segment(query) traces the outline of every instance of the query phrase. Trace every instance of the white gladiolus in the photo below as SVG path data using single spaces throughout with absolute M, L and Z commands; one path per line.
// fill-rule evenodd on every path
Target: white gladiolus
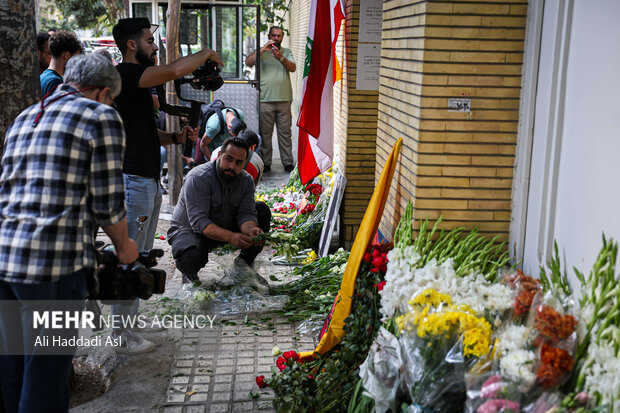
M 408 303 L 419 291 L 431 288 L 441 293 L 449 294 L 455 304 L 465 304 L 481 314 L 485 310 L 490 311 L 501 312 L 510 308 L 513 302 L 513 292 L 509 287 L 502 284 L 489 284 L 481 274 L 473 274 L 462 277 L 457 276 L 453 266 L 453 260 L 449 259 L 438 265 L 436 260 L 431 260 L 423 268 L 414 269 L 421 256 L 414 251 L 411 245 L 402 250 L 395 248 L 388 253 L 388 264 L 385 278 L 386 284 L 381 293 L 381 311 L 385 319 L 393 316 L 398 309 L 402 314 L 410 311 Z

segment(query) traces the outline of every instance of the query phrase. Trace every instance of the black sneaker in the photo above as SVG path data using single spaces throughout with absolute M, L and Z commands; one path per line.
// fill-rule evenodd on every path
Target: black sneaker
M 269 172 L 270 172 L 271 168 L 270 165 L 264 165 L 264 169 L 263 171 L 264 173 Z
M 284 169 L 287 172 L 291 172 L 294 168 L 294 166 L 292 165 L 286 165 L 285 164 Z
M 192 283 L 200 283 L 200 280 L 197 274 L 182 274 L 182 280 L 183 284 Z

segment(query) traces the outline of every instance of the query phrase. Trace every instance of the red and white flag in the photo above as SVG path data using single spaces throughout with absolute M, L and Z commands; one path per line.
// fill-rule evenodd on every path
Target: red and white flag
M 333 84 L 338 80 L 337 71 L 338 64 L 335 54 L 335 47 L 344 13 L 344 0 L 312 0 L 310 10 L 310 19 L 307 39 L 302 90 L 302 100 L 299 118 L 297 124 L 299 128 L 298 147 L 298 167 L 301 180 L 304 184 L 322 172 L 330 168 L 332 164 L 334 148 L 333 119 Z

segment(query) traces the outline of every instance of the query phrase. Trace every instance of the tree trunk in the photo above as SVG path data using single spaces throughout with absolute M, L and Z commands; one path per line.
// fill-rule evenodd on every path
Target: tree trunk
M 4 140 L 7 129 L 20 112 L 40 99 L 40 83 L 38 73 L 38 65 L 36 41 L 35 12 L 35 0 L 0 0 L 0 61 L 0 138 L 0 154 L 3 148 Z
M 168 3 L 168 17 L 166 25 L 166 61 L 168 64 L 178 59 L 178 40 L 181 4 L 181 0 L 170 0 Z M 170 145 L 167 158 L 168 165 L 169 199 L 170 205 L 176 205 L 179 197 L 183 176 L 183 162 L 181 158 L 181 148 L 177 145 Z M 174 82 L 168 82 L 166 86 L 166 101 L 170 104 L 177 104 L 177 97 L 174 88 Z M 179 131 L 179 121 L 178 117 L 168 115 L 166 125 L 168 131 Z

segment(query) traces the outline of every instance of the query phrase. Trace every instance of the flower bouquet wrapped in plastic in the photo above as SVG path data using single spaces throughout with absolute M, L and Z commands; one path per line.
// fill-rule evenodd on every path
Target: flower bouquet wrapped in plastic
M 408 411 L 422 411 L 453 412 L 461 411 L 465 401 L 465 392 L 464 373 L 478 358 L 488 354 L 492 329 L 490 325 L 483 317 L 479 317 L 467 306 L 453 306 L 449 295 L 437 293 L 435 290 L 429 289 L 420 293 L 409 303 L 414 310 L 398 318 L 396 323 L 402 333 L 399 339 L 402 351 L 403 365 L 403 383 L 409 392 L 412 403 Z

